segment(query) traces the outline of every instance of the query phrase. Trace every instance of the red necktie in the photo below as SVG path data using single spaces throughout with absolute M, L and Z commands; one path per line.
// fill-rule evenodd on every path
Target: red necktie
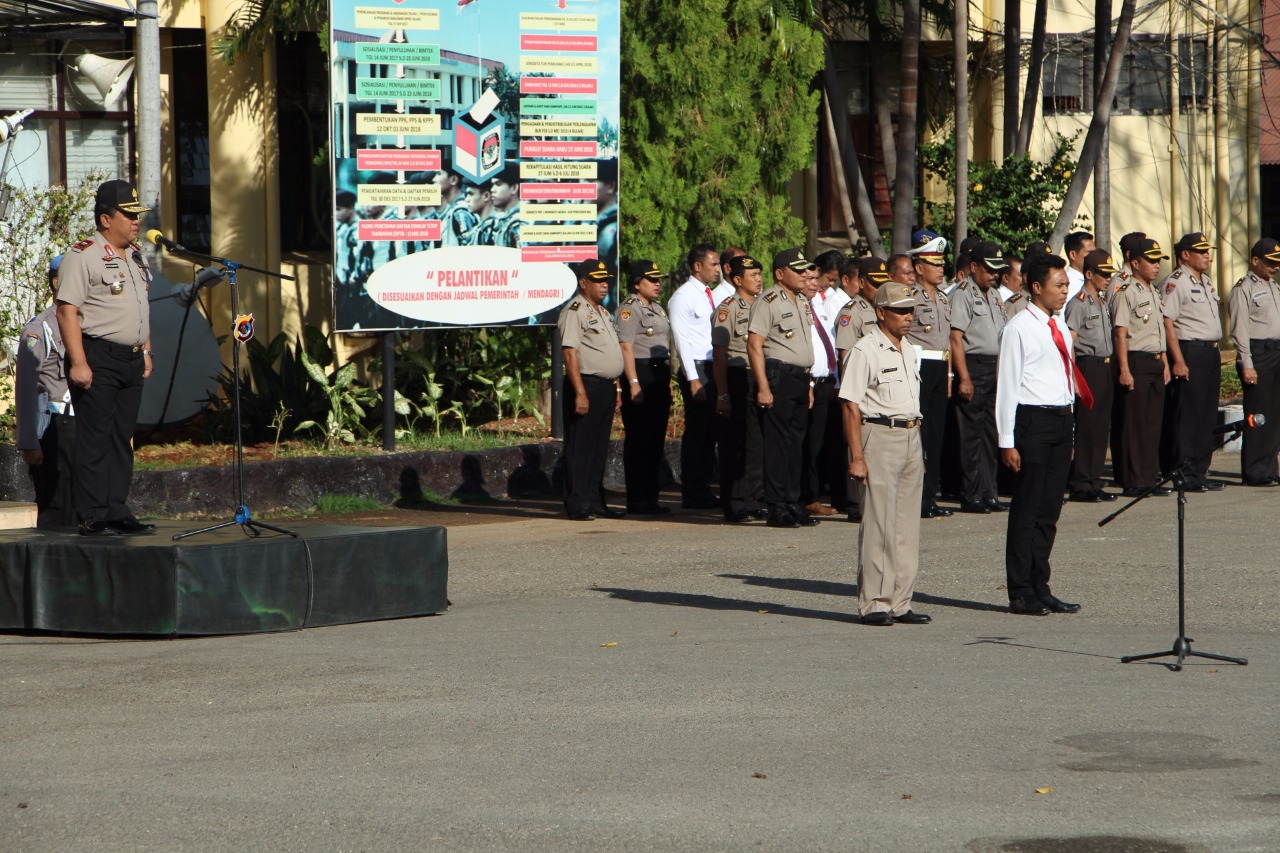
M 714 312 L 715 306 L 714 300 L 712 296 L 712 292 L 710 288 L 704 285 L 704 289 L 709 302 Z
M 815 312 L 810 309 L 811 319 L 826 352 L 828 366 L 830 370 L 834 370 L 836 363 L 836 356 L 830 339 L 822 324 L 817 321 Z
M 1094 399 L 1085 379 L 1075 362 L 1070 358 L 1063 336 L 1051 317 L 1048 324 L 1054 341 L 1062 358 L 1067 376 L 1069 389 L 1071 385 L 1071 378 L 1074 374 L 1077 392 L 1086 408 L 1093 409 Z

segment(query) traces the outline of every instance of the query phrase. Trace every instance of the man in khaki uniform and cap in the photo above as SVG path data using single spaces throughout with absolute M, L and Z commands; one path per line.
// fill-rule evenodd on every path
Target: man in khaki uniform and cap
M 621 411 L 625 432 L 623 457 L 628 513 L 652 515 L 665 514 L 670 510 L 658 503 L 667 429 L 672 399 L 670 365 L 670 324 L 659 300 L 664 275 L 655 262 L 641 259 L 631 263 L 628 272 L 628 285 L 632 294 L 619 305 L 617 328 L 624 365 L 624 390 Z
M 566 378 L 570 388 L 564 396 L 565 431 L 564 450 L 566 495 L 565 506 L 570 520 L 589 521 L 598 517 L 621 518 L 625 513 L 607 508 L 603 483 L 613 414 L 620 407 L 621 389 L 615 382 L 625 366 L 614 321 L 603 307 L 613 277 L 603 261 L 596 259 L 582 262 L 576 268 L 579 292 L 561 312 L 558 321 Z
M 921 359 L 921 410 L 924 421 L 923 434 L 925 469 L 921 508 L 921 518 L 951 517 L 952 511 L 937 505 L 951 384 L 950 335 L 950 302 L 941 289 L 944 279 L 944 240 L 935 237 L 927 240 L 910 252 L 915 270 L 916 285 L 911 290 L 916 301 L 912 325 L 907 334 L 907 341 L 916 347 Z
M 718 451 L 722 508 L 726 521 L 734 523 L 766 518 L 763 502 L 762 444 L 759 419 L 754 409 L 754 396 L 747 351 L 748 327 L 751 307 L 763 290 L 763 268 L 755 258 L 743 254 L 731 258 L 725 267 L 726 279 L 735 289 L 734 294 L 721 302 L 712 325 L 713 371 L 716 388 L 720 390 L 716 403 Z
M 863 517 L 859 532 L 858 609 L 864 625 L 888 626 L 895 623 L 926 624 L 931 617 L 911 611 L 911 600 L 918 567 L 920 512 L 924 467 L 919 398 L 920 386 L 919 362 L 914 347 L 905 341 L 917 304 L 910 287 L 892 281 L 880 287 L 874 298 L 878 325 L 852 347 L 843 377 L 840 396 L 845 402 L 845 432 L 852 455 L 848 474 L 861 484 Z
M 1137 497 L 1156 484 L 1159 472 L 1158 452 L 1165 387 L 1171 378 L 1164 353 L 1166 346 L 1164 318 L 1154 283 L 1159 271 L 1160 260 L 1169 258 L 1155 240 L 1145 238 L 1137 242 L 1129 258 L 1132 279 L 1120 285 L 1109 300 L 1112 316 L 1115 354 L 1118 364 L 1117 398 L 1122 410 L 1119 443 L 1120 456 L 1113 466 L 1123 484 L 1125 497 Z M 1154 494 L 1169 495 L 1169 488 L 1159 487 Z
M 150 210 L 139 202 L 136 189 L 126 181 L 111 180 L 98 187 L 94 213 L 97 234 L 75 245 L 60 264 L 57 317 L 67 358 L 71 397 L 77 424 L 72 478 L 75 509 L 81 535 L 154 533 L 155 525 L 139 522 L 126 505 L 134 467 L 131 439 L 136 426 L 145 380 L 152 372 L 148 295 L 151 276 L 136 241 L 140 214 Z
M 780 251 L 773 259 L 774 287 L 752 304 L 749 317 L 748 358 L 756 384 L 764 451 L 764 495 L 768 508 L 767 524 L 772 527 L 814 526 L 819 522 L 800 506 L 803 441 L 808 410 L 813 400 L 810 373 L 814 358 L 810 328 L 813 322 L 810 306 L 803 294 L 806 274 L 813 266 L 799 247 Z
M 1063 315 L 1072 335 L 1076 363 L 1093 394 L 1094 404 L 1092 408 L 1077 405 L 1075 412 L 1074 454 L 1068 479 L 1070 501 L 1093 503 L 1116 500 L 1116 496 L 1102 490 L 1102 475 L 1111 423 L 1115 384 L 1114 339 L 1106 294 L 1108 283 L 1118 270 L 1107 250 L 1095 249 L 1085 255 L 1083 265 L 1084 285 L 1076 296 L 1068 300 Z
M 1251 252 L 1249 273 L 1234 285 L 1228 297 L 1231 335 L 1243 388 L 1245 415 L 1265 415 L 1266 421 L 1262 426 L 1244 429 L 1241 462 L 1242 481 L 1246 486 L 1265 487 L 1280 485 L 1280 467 L 1277 462 L 1277 454 L 1280 450 L 1280 288 L 1273 279 L 1280 266 L 1280 243 L 1270 237 L 1255 242 Z
M 1206 479 L 1214 444 L 1212 431 L 1216 425 L 1221 378 L 1219 340 L 1222 334 L 1220 299 L 1208 274 L 1211 246 L 1201 232 L 1185 234 L 1174 247 L 1180 266 L 1159 286 L 1172 379 L 1166 392 L 1162 430 L 1161 462 L 1163 470 L 1171 472 L 1183 462 L 1191 461 L 1191 470 L 1185 481 L 1185 490 L 1194 492 L 1218 491 L 1224 488 L 1223 482 Z

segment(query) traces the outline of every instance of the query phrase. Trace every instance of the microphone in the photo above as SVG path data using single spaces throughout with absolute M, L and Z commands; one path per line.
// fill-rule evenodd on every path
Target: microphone
M 1218 426 L 1213 431 L 1213 435 L 1219 436 L 1242 431 L 1246 428 L 1254 428 L 1264 426 L 1266 422 L 1265 414 L 1250 414 L 1240 420 Z
M 0 144 L 20 130 L 22 123 L 36 110 L 32 109 L 25 109 L 16 111 L 6 117 L 0 118 Z
M 165 237 L 161 231 L 157 229 L 151 229 L 146 232 L 145 236 L 148 241 L 154 245 L 160 246 L 172 253 L 178 253 L 187 251 L 182 245 Z
M 174 290 L 174 300 L 182 307 L 188 307 L 195 302 L 201 289 L 212 286 L 226 277 L 226 270 L 213 267 L 205 267 L 198 272 L 193 284 L 184 284 Z

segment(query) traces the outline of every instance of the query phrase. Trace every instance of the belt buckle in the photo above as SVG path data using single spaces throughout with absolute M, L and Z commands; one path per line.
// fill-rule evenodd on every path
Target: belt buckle
M 1111 357 L 1104 357 L 1104 364 L 1109 364 L 1111 360 Z

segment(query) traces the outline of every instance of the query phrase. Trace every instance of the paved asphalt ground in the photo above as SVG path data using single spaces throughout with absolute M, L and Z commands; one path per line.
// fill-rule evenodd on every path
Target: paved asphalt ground
M 0 635 L 0 850 L 957 851 L 1027 853 L 1127 853 L 1280 851 L 1280 577 L 1276 555 L 1280 490 L 1231 489 L 1188 498 L 1188 621 L 1196 648 L 1250 658 L 1248 667 L 1196 660 L 1177 673 L 1158 663 L 1120 664 L 1120 655 L 1168 649 L 1176 635 L 1175 501 L 1150 499 L 1102 530 L 1095 521 L 1117 506 L 1067 505 L 1055 555 L 1055 592 L 1085 606 L 1078 616 L 1023 617 L 1004 612 L 1002 515 L 925 521 L 916 608 L 935 617 L 932 626 L 863 627 L 853 619 L 855 525 L 829 521 L 810 531 L 727 526 L 708 513 L 580 524 L 552 517 L 554 506 L 505 504 L 412 517 L 449 525 L 452 610 L 441 616 L 267 635 L 167 641 Z M 403 523 L 404 514 L 369 513 L 370 523 Z

